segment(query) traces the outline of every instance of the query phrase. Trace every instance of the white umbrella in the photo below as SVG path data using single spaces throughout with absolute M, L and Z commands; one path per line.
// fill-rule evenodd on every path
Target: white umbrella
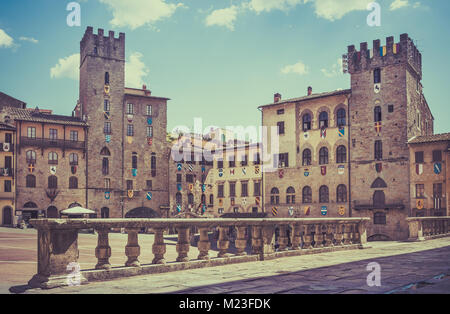
M 61 210 L 61 214 L 72 215 L 93 214 L 95 214 L 95 211 L 81 207 L 77 206 L 78 207 L 74 207 L 66 209 L 62 211 Z

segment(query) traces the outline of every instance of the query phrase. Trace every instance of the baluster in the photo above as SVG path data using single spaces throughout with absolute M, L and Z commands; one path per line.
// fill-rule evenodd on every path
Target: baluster
M 190 247 L 189 235 L 190 231 L 188 227 L 179 227 L 177 228 L 178 234 L 178 241 L 176 246 L 176 250 L 178 254 L 178 256 L 176 260 L 178 262 L 187 262 L 189 261 L 188 254 Z
M 238 226 L 237 228 L 236 226 L 237 232 L 237 237 L 235 241 L 235 246 L 237 250 L 236 256 L 241 256 L 246 255 L 245 248 L 246 250 L 247 241 L 245 238 L 246 228 L 248 227 L 244 226 Z
M 216 256 L 220 258 L 224 257 L 228 257 L 229 255 L 227 252 L 229 248 L 229 238 L 228 233 L 229 227 L 219 227 L 219 238 L 217 242 L 217 246 L 219 250 L 218 256 Z
M 304 239 L 303 248 L 306 249 L 312 249 L 312 242 L 313 238 L 311 233 L 310 228 L 314 228 L 314 225 L 304 225 Z
M 330 247 L 334 246 L 333 241 L 333 225 L 331 224 L 327 224 L 326 227 L 325 241 L 325 245 L 326 247 Z
M 166 252 L 166 246 L 164 242 L 164 232 L 165 228 L 154 228 L 154 242 L 152 247 L 152 251 L 154 255 L 154 258 L 152 262 L 154 264 L 165 264 L 165 260 L 164 256 Z
M 97 246 L 95 250 L 95 256 L 97 257 L 98 261 L 95 267 L 95 269 L 110 269 L 111 267 L 109 260 L 111 256 L 111 248 L 109 245 L 109 240 L 108 236 L 110 229 L 111 228 L 99 228 L 95 230 L 98 234 L 98 241 Z
M 335 245 L 338 246 L 342 246 L 343 244 L 343 231 L 344 225 L 341 223 L 337 223 L 336 228 L 336 232 L 334 237 L 335 239 Z
M 350 224 L 343 224 L 343 240 L 344 238 L 343 244 L 346 245 L 350 245 L 351 243 L 351 228 Z
M 140 266 L 140 262 L 139 262 L 138 258 L 140 254 L 140 247 L 138 243 L 138 233 L 140 229 L 141 228 L 125 228 L 125 232 L 129 233 L 128 234 L 128 242 L 125 248 L 125 253 L 128 258 L 127 263 L 126 261 L 125 266 L 138 267 Z
M 286 251 L 287 249 L 288 242 L 287 231 L 287 226 L 285 225 L 281 225 L 279 228 L 279 237 L 278 241 L 279 245 L 278 251 Z
M 295 250 L 300 250 L 301 248 L 301 237 L 302 225 L 294 224 L 292 230 L 292 241 L 291 239 L 292 245 L 292 249 Z
M 260 226 L 252 226 L 252 254 L 262 254 L 263 252 L 263 246 L 262 231 L 262 227 Z
M 199 228 L 200 238 L 198 244 L 198 248 L 199 252 L 198 259 L 201 260 L 209 260 L 210 258 L 209 253 L 210 247 L 209 232 L 209 228 Z
M 322 248 L 323 246 L 323 242 L 322 225 L 320 224 L 316 224 L 315 226 L 314 243 L 315 241 L 314 248 Z

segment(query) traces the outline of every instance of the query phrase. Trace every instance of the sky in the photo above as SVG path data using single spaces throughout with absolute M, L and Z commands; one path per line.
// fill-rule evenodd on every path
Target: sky
M 373 0 L 112 0 L 79 0 L 80 14 L 80 25 L 68 26 L 67 19 L 76 9 L 66 10 L 70 0 L 28 0 L 4 1 L 0 1 L 0 91 L 26 102 L 29 107 L 52 109 L 54 113 L 70 115 L 78 99 L 79 89 L 78 75 L 79 57 L 79 43 L 87 26 L 104 29 L 106 34 L 109 30 L 126 33 L 126 87 L 140 88 L 145 83 L 154 96 L 168 97 L 168 131 L 182 125 L 192 128 L 196 117 L 203 118 L 203 126 L 260 126 L 261 114 L 256 107 L 273 102 L 273 94 L 279 92 L 284 99 L 305 96 L 308 86 L 312 86 L 314 93 L 350 88 L 350 75 L 342 73 L 340 60 L 350 44 L 359 48 L 359 43 L 367 41 L 371 49 L 373 40 L 378 39 L 385 45 L 385 37 L 393 36 L 398 43 L 400 34 L 408 33 L 423 54 L 423 77 L 424 93 L 434 116 L 436 133 L 450 132 L 450 112 L 447 94 L 450 68 L 450 0 L 378 0 L 381 19 L 379 26 L 368 26 L 367 18 L 372 12 L 366 8 Z

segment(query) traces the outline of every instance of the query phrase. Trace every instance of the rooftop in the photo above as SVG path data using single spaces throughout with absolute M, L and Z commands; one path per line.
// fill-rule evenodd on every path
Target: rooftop
M 45 113 L 48 111 L 42 111 L 38 109 L 34 110 L 22 109 L 9 107 L 4 110 L 15 120 L 24 121 L 39 122 L 60 124 L 67 125 L 87 126 L 87 123 L 76 117 L 60 115 L 56 115 L 48 113 Z
M 322 98 L 327 97 L 342 95 L 350 94 L 351 93 L 351 89 L 346 89 L 344 90 L 335 90 L 335 91 L 319 93 L 308 95 L 301 97 L 288 99 L 284 100 L 280 100 L 279 102 L 275 102 L 270 104 L 260 106 L 257 108 L 260 108 L 279 105 L 288 103 L 292 103 L 305 101 Z
M 441 133 L 443 134 L 438 134 L 423 136 L 418 136 L 411 138 L 408 142 L 409 144 L 413 144 L 428 143 L 446 141 L 450 141 L 450 133 Z

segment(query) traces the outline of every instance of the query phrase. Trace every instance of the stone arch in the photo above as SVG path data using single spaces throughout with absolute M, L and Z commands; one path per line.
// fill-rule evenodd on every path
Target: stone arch
M 318 165 L 319 163 L 319 159 L 320 153 L 319 155 L 320 150 L 322 147 L 326 147 L 328 151 L 328 164 L 330 164 L 330 162 L 332 159 L 330 158 L 333 153 L 333 152 L 331 149 L 329 142 L 325 141 L 327 140 L 321 140 L 316 147 L 315 153 L 316 159 L 314 159 L 314 165 Z
M 305 114 L 309 114 L 311 118 L 311 129 L 314 129 L 315 125 L 315 122 L 314 113 L 309 109 L 306 108 L 302 110 L 299 115 L 300 123 L 300 130 L 303 130 L 303 117 Z
M 313 146 L 308 142 L 307 142 L 303 144 L 300 149 L 300 163 L 302 166 L 303 168 L 303 152 L 305 149 L 309 149 L 311 152 L 311 166 L 315 164 L 314 163 L 315 159 L 314 158 L 316 154 L 315 155 L 315 150 Z
M 47 209 L 47 218 L 58 218 L 58 209 L 54 206 L 49 206 Z
M 328 128 L 332 126 L 331 121 L 331 111 L 329 107 L 327 106 L 322 106 L 316 111 L 316 115 L 317 117 L 316 122 L 317 122 L 315 126 L 316 130 L 317 129 L 321 128 L 319 127 L 320 115 L 322 112 L 326 112 L 328 116 Z
M 386 188 L 388 187 L 386 183 L 382 178 L 379 177 L 372 183 L 371 188 Z
M 343 109 L 346 111 L 346 116 L 345 114 L 346 121 L 345 125 L 348 125 L 348 116 L 349 112 L 348 111 L 348 107 L 344 104 L 342 103 L 335 106 L 333 112 L 333 124 L 331 124 L 335 127 L 338 127 L 337 120 L 337 114 L 338 110 Z
M 135 208 L 129 211 L 125 214 L 125 218 L 161 218 L 161 215 L 156 211 L 150 208 L 146 207 L 137 207 L 139 208 Z

